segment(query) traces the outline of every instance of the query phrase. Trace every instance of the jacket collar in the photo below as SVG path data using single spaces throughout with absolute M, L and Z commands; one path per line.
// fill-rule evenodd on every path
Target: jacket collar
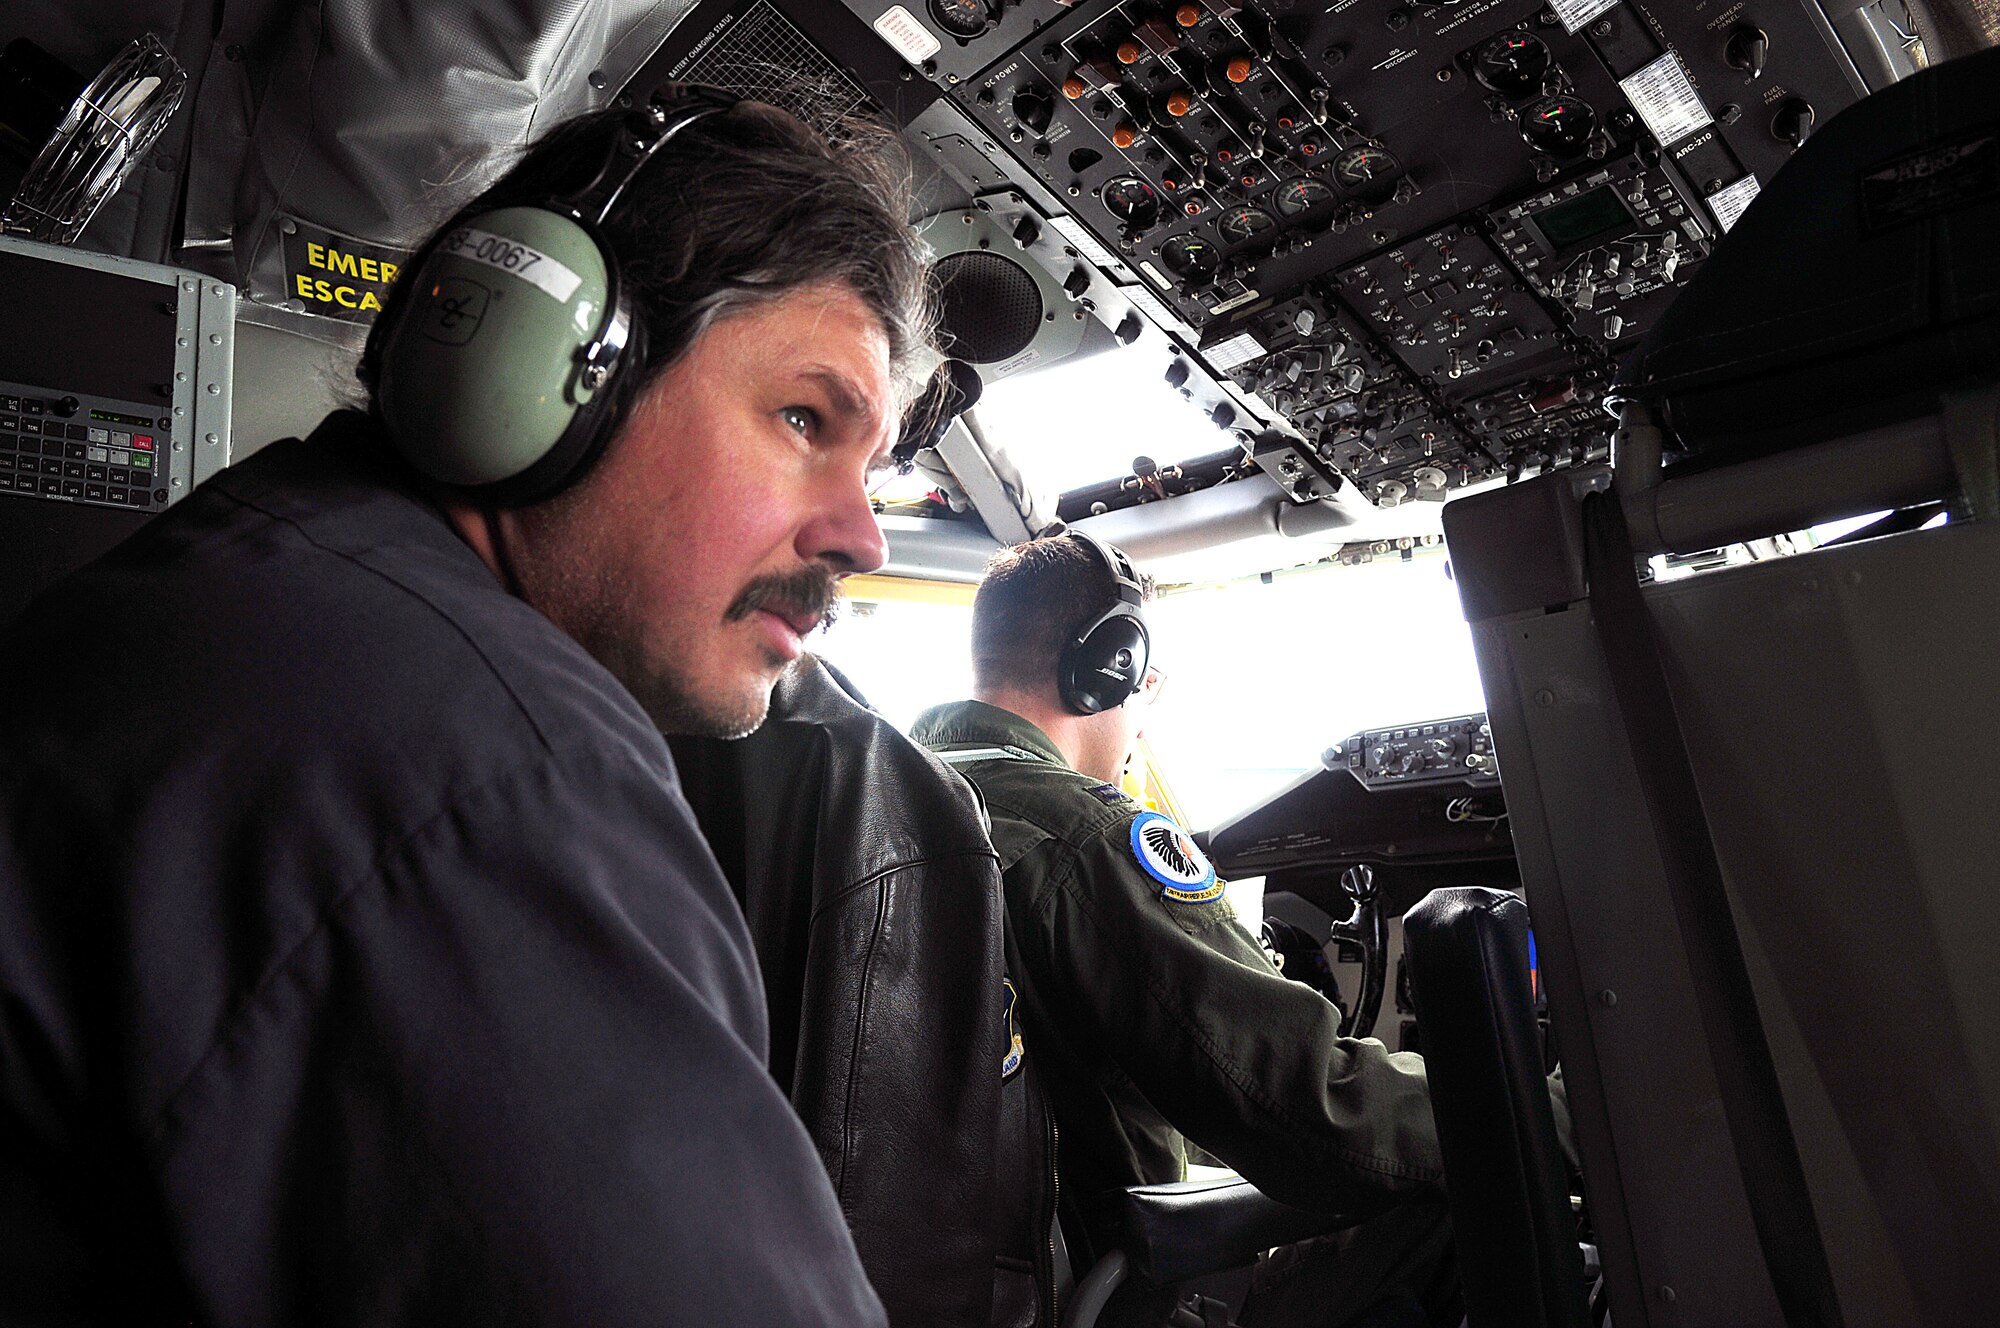
M 933 707 L 920 714 L 913 724 L 909 735 L 924 746 L 936 748 L 974 744 L 1017 749 L 1064 768 L 1069 768 L 1057 747 L 1039 727 L 1011 711 L 973 699 Z

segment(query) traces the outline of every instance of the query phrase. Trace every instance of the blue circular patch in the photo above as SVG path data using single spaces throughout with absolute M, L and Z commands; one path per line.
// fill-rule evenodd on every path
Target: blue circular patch
M 1163 886 L 1162 897 L 1170 902 L 1185 903 L 1205 902 L 1222 897 L 1225 888 L 1217 879 L 1213 866 L 1190 836 L 1170 818 L 1158 812 L 1146 811 L 1135 818 L 1130 828 L 1130 844 L 1135 857 L 1145 871 Z

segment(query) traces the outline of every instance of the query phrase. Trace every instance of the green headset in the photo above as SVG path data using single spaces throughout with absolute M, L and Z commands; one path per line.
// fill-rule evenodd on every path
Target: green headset
M 1121 705 L 1142 686 L 1150 664 L 1150 635 L 1140 611 L 1145 593 L 1128 557 L 1119 549 L 1072 527 L 1065 534 L 1094 553 L 1109 571 L 1116 586 L 1118 601 L 1094 618 L 1065 645 L 1058 663 L 1058 686 L 1063 702 L 1075 714 L 1090 715 Z
M 667 84 L 621 125 L 591 181 L 566 198 L 455 217 L 412 261 L 400 280 L 409 286 L 369 341 L 358 372 L 372 386 L 377 416 L 399 452 L 422 474 L 496 507 L 548 498 L 581 478 L 602 452 L 642 376 L 647 337 L 600 229 L 640 170 L 685 128 L 739 104 L 734 94 L 698 85 Z

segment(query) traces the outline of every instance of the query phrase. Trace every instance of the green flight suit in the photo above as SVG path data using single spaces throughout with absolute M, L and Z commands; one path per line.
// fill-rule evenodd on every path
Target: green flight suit
M 919 717 L 911 733 L 973 781 L 987 802 L 1004 881 L 1010 967 L 1019 988 L 1024 1026 L 1055 1105 L 1064 1191 L 1075 1195 L 1186 1178 L 1186 1135 L 1274 1198 L 1316 1209 L 1371 1213 L 1395 1198 L 1441 1199 L 1443 1167 L 1421 1057 L 1338 1035 L 1339 1012 L 1317 992 L 1282 977 L 1235 916 L 1193 844 L 1114 787 L 1070 769 L 1042 730 L 1004 709 L 970 701 L 933 708 Z

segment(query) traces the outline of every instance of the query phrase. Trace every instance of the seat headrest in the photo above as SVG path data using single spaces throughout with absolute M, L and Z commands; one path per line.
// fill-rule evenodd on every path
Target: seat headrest
M 2000 54 L 1999 48 L 1956 59 L 1876 92 L 1833 118 L 1798 150 L 1724 238 L 1626 365 L 1611 396 L 1655 404 L 1684 451 L 1753 455 L 1931 413 L 1938 392 L 2000 377 Z

